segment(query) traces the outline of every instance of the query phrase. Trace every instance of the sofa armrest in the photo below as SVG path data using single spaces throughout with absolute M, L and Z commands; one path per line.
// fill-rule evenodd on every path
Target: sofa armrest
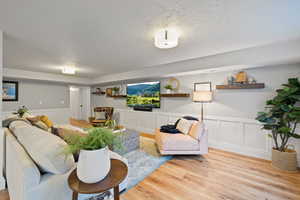
M 5 130 L 6 138 L 6 176 L 8 187 L 9 192 L 12 199 L 18 199 L 23 200 L 29 190 L 39 184 L 41 178 L 40 171 L 21 145 L 19 143 L 9 130 Z

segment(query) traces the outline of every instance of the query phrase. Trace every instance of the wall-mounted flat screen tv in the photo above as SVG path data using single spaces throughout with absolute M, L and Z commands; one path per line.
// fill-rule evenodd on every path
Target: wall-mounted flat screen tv
M 128 84 L 127 87 L 127 105 L 130 107 L 138 106 L 142 106 L 156 108 L 160 108 L 160 83 L 161 82 L 158 81 L 154 82 L 148 82 L 132 84 Z

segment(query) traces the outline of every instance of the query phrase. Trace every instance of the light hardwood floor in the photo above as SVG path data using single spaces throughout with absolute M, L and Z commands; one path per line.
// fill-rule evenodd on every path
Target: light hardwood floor
M 214 149 L 210 149 L 208 154 L 203 157 L 197 156 L 177 156 L 164 164 L 136 186 L 125 193 L 121 195 L 122 200 L 300 200 L 300 173 L 287 173 L 272 168 L 269 161 L 247 157 L 236 154 Z M 6 191 L 0 191 L 0 200 L 10 200 Z M 148 137 L 154 137 L 148 134 L 141 134 L 141 136 Z
M 288 173 L 277 170 L 271 167 L 270 162 L 264 160 L 251 158 L 210 148 L 210 153 L 202 158 L 198 156 L 184 156 L 176 157 L 163 165 L 144 180 L 123 195 L 122 196 L 124 200 L 300 200 L 300 173 Z

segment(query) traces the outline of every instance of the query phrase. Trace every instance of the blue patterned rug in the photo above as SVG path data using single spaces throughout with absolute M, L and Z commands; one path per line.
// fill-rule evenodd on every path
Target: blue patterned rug
M 153 139 L 142 137 L 140 137 L 140 149 L 135 150 L 125 154 L 124 157 L 127 158 L 129 166 L 128 169 L 129 170 L 128 175 L 128 183 L 127 190 L 122 193 L 127 191 L 136 185 L 143 180 L 168 160 L 172 159 L 172 156 L 161 156 L 158 152 Z M 83 196 L 80 195 L 79 199 L 92 200 L 108 200 L 112 198 L 110 192 L 106 192 L 108 193 L 103 194 L 93 197 Z
M 154 156 L 140 149 L 128 153 L 123 156 L 128 159 L 129 165 L 128 183 L 127 190 L 129 190 L 130 189 L 146 178 L 149 175 L 156 169 L 158 168 L 164 163 L 172 158 L 171 156 L 159 156 L 161 157 Z

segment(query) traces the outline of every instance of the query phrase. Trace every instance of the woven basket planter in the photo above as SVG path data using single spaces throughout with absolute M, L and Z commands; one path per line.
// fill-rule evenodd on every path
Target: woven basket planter
M 297 152 L 294 150 L 290 150 L 290 149 L 284 152 L 278 151 L 279 150 L 272 149 L 272 166 L 274 166 L 276 168 L 287 171 L 293 172 L 297 171 Z

